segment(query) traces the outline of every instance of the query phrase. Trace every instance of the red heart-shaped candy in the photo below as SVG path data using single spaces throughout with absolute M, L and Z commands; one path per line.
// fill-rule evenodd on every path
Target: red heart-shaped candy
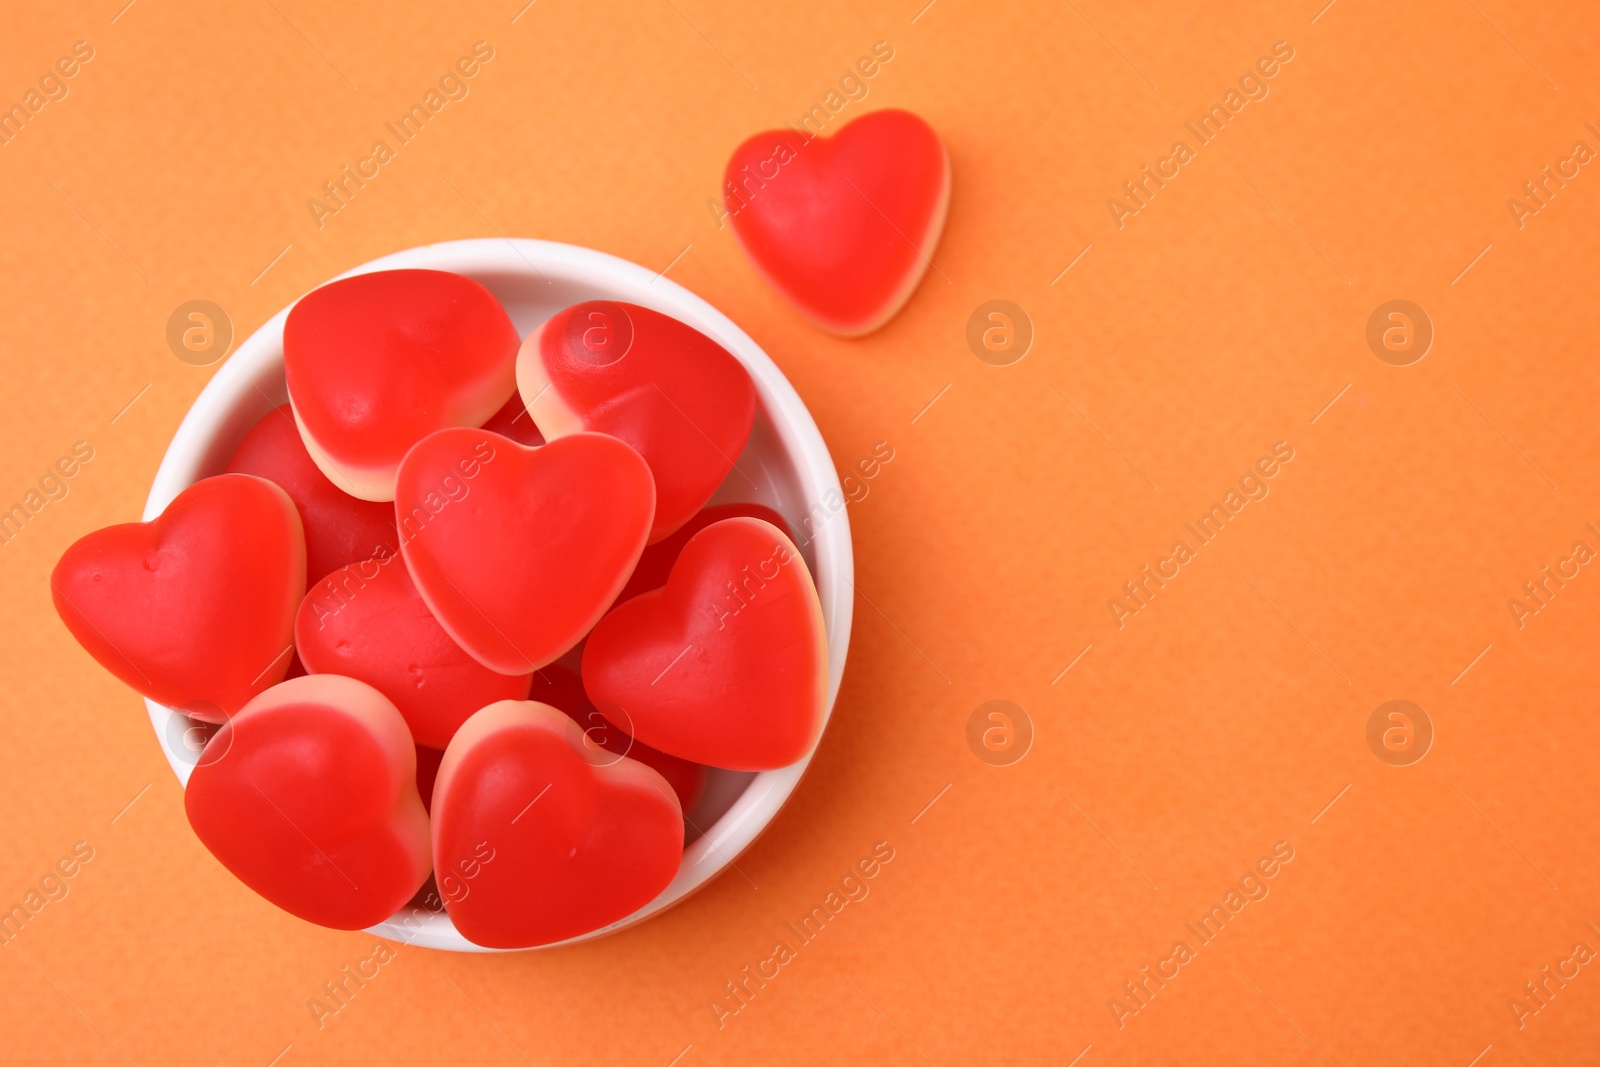
M 403 559 L 397 555 L 342 567 L 311 588 L 298 610 L 295 629 L 296 649 L 311 674 L 341 674 L 373 685 L 399 709 L 418 744 L 443 750 L 458 727 L 477 710 L 499 700 L 527 698 L 533 674 L 505 675 L 483 666 L 456 644 L 437 622 L 413 584 Z
M 299 515 L 291 498 L 278 485 L 250 475 L 227 474 L 198 481 L 178 495 L 155 521 L 112 526 L 86 535 L 67 549 L 51 574 L 52 597 L 58 614 L 80 644 L 103 666 L 142 695 L 200 720 L 219 723 L 282 678 L 292 659 L 293 619 L 305 585 L 305 548 Z
M 523 948 L 565 940 L 622 919 L 653 899 L 674 878 L 684 845 L 682 813 L 674 793 L 658 773 L 638 762 L 593 751 L 583 744 L 581 730 L 563 713 L 542 703 L 506 701 L 483 708 L 461 727 L 446 752 L 437 776 L 432 805 L 433 851 L 448 911 L 458 931 L 473 943 L 494 948 Z
M 251 701 L 209 741 L 185 789 L 185 812 L 202 843 L 229 871 L 267 900 L 305 920 L 336 929 L 362 929 L 389 918 L 416 892 L 431 871 L 428 822 L 416 785 L 415 749 L 402 717 L 390 702 L 367 684 L 337 675 L 315 675 L 284 682 Z
M 706 507 L 667 538 L 647 546 L 626 585 L 616 600 L 618 605 L 641 594 L 665 586 L 673 565 L 689 540 L 702 529 L 726 518 L 741 516 L 756 518 L 771 523 L 792 540 L 792 534 L 785 520 L 771 508 L 761 504 L 742 502 Z
M 948 155 L 936 132 L 918 116 L 902 110 L 882 110 L 865 115 L 826 138 L 790 129 L 768 131 L 749 138 L 731 156 L 725 174 L 724 201 L 734 233 L 760 273 L 803 314 L 823 329 L 845 336 L 865 335 L 883 325 L 904 305 L 929 265 L 943 228 L 949 200 L 950 174 Z
M 672 788 L 684 813 L 689 816 L 704 792 L 707 781 L 706 767 L 657 750 L 634 739 L 625 729 L 602 716 L 587 696 L 577 673 L 560 664 L 551 664 L 541 669 L 534 677 L 529 699 L 555 707 L 565 713 L 582 729 L 585 743 L 614 759 L 625 756 L 641 763 L 660 773 Z
M 283 332 L 285 374 L 293 412 L 311 456 L 327 477 L 343 491 L 366 500 L 392 500 L 397 465 L 415 443 L 436 430 L 456 426 L 480 426 L 501 408 L 515 388 L 515 359 L 520 336 L 498 300 L 478 282 L 452 273 L 429 270 L 396 270 L 367 273 L 329 283 L 302 297 L 289 312 Z
M 397 550 L 393 507 L 386 503 L 358 499 L 339 489 L 324 475 L 307 450 L 288 405 L 283 405 L 266 414 L 247 435 L 230 460 L 226 472 L 255 475 L 272 481 L 287 492 L 299 511 L 305 536 L 308 587 L 331 572 L 345 565 Z
M 630 444 L 647 461 L 656 484 L 656 513 L 649 540 L 664 539 L 700 509 L 732 469 L 749 436 L 755 413 L 755 388 L 742 364 L 713 340 L 672 317 L 636 305 L 607 301 L 588 301 L 558 312 L 524 341 L 517 362 L 518 390 L 541 432 L 551 441 L 579 431 L 605 432 Z
M 792 542 L 770 523 L 738 516 L 715 523 L 692 537 L 678 558 L 665 587 L 636 597 L 609 613 L 590 634 L 583 653 L 582 676 L 585 689 L 603 715 L 630 723 L 634 736 L 643 743 L 697 763 L 738 770 L 765 770 L 790 765 L 810 751 L 821 722 L 827 687 L 826 641 L 820 602 L 808 570 Z
M 615 437 L 581 432 L 532 449 L 480 429 L 454 429 L 437 432 L 415 445 L 402 462 L 397 483 L 396 507 L 404 560 L 420 594 L 444 630 L 482 665 L 506 675 L 524 675 L 553 661 L 583 638 L 613 601 L 639 558 L 654 512 L 655 495 L 649 469 L 639 454 Z

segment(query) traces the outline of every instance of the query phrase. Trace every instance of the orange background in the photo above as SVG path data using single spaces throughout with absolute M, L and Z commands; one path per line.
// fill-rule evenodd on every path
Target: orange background
M 0 20 L 0 99 L 10 103 L 80 38 L 96 55 L 1 154 L 1 496 L 9 505 L 79 439 L 96 457 L 0 554 L 5 717 L 0 759 L 0 902 L 9 907 L 81 839 L 96 855 L 0 955 L 0 1045 L 8 1062 L 73 1063 L 670 1062 L 1101 1063 L 1593 1063 L 1600 1040 L 1600 966 L 1589 965 L 1520 1028 L 1507 1002 L 1582 941 L 1600 951 L 1600 794 L 1595 787 L 1600 576 L 1591 565 L 1519 629 L 1506 602 L 1600 523 L 1596 270 L 1600 177 L 1591 163 L 1520 229 L 1505 201 L 1581 140 L 1600 150 L 1600 14 L 1592 5 L 1312 0 L 1130 11 L 1102 0 L 1006 7 L 966 0 L 744 6 L 700 0 L 407 5 L 99 0 L 76 8 L 12 4 Z M 741 867 L 666 916 L 594 945 L 489 959 L 406 948 L 319 1031 L 306 1002 L 373 949 L 373 937 L 318 929 L 278 912 L 238 884 L 195 842 L 139 700 L 80 652 L 51 612 L 46 577 L 63 548 L 93 527 L 135 519 L 170 434 L 212 371 L 176 360 L 163 338 L 170 311 L 194 297 L 222 304 L 241 339 L 309 287 L 374 256 L 433 240 L 501 234 L 574 241 L 663 270 L 725 311 L 770 352 L 811 407 L 842 473 L 886 440 L 896 453 L 851 510 L 860 594 L 844 689 L 809 776 Z M 896 53 L 842 119 L 890 104 L 917 110 L 948 140 L 955 179 L 949 223 L 931 271 L 902 315 L 869 339 L 842 342 L 813 331 L 763 286 L 707 206 L 730 150 L 753 131 L 800 119 L 878 39 Z M 1280 439 L 1296 450 L 1270 489 L 1119 631 L 1105 604 Z M 318 229 L 305 203 L 481 39 L 496 57 L 346 208 Z M 1105 205 L 1281 39 L 1296 52 L 1256 101 L 1120 231 Z M 709 1004 L 881 840 L 895 855 L 855 902 L 721 1028 Z M 1226 929 L 1121 1028 L 1108 1005 L 1280 840 L 1296 855 Z M 1364 341 L 1368 315 L 1394 297 L 1420 303 L 1437 329 L 1432 351 L 1408 368 L 1380 363 Z M 972 309 L 997 297 L 1024 307 L 1037 336 L 1020 363 L 988 366 L 964 341 Z M 1420 764 L 1387 766 L 1366 745 L 1368 715 L 1398 697 L 1422 706 L 1437 736 Z M 968 717 L 992 698 L 1024 707 L 1036 737 L 1020 763 L 987 766 L 967 746 Z

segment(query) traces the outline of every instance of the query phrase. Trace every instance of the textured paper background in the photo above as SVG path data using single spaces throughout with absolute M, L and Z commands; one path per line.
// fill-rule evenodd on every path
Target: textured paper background
M 80 39 L 95 55 L 1 152 L 0 495 L 9 507 L 81 439 L 95 457 L 0 553 L 4 744 L 0 746 L 0 905 L 16 903 L 80 840 L 95 856 L 0 954 L 0 1058 L 19 1063 L 813 1063 L 827 1058 L 889 1063 L 1593 1063 L 1600 1040 L 1600 964 L 1554 984 L 1578 941 L 1600 952 L 1596 694 L 1600 575 L 1592 562 L 1521 626 L 1507 603 L 1581 541 L 1600 550 L 1596 265 L 1600 164 L 1589 163 L 1522 223 L 1506 202 L 1600 132 L 1600 16 L 1591 5 L 1462 0 L 1166 4 L 814 3 L 782 7 L 686 1 L 397 4 L 107 2 L 10 6 L 0 20 L 0 100 L 17 101 Z M 660 269 L 719 306 L 767 348 L 808 402 L 843 473 L 885 440 L 895 453 L 851 510 L 861 597 L 843 693 L 810 774 L 777 822 L 730 874 L 671 914 L 600 944 L 486 959 L 404 949 L 319 1029 L 307 1002 L 373 950 L 371 936 L 323 931 L 279 913 L 231 879 L 193 839 L 140 703 L 77 649 L 50 609 L 46 575 L 62 549 L 93 527 L 135 519 L 170 434 L 211 373 L 173 357 L 164 324 L 184 300 L 215 300 L 241 338 L 309 287 L 373 256 L 432 240 L 501 234 L 575 241 Z M 762 286 L 710 209 L 727 153 L 749 133 L 801 118 L 880 39 L 895 56 L 834 122 L 889 104 L 918 110 L 947 138 L 955 177 L 949 224 L 929 274 L 905 311 L 878 335 L 846 343 L 812 331 Z M 306 204 L 481 39 L 495 58 L 321 229 Z M 1107 605 L 1280 440 L 1295 459 L 1120 630 Z M 1280 42 L 1295 57 L 1120 230 L 1108 204 Z M 1295 858 L 1142 1008 L 1125 993 L 1280 840 Z M 1391 298 L 1422 306 L 1437 332 L 1427 357 L 1406 368 L 1381 363 L 1364 340 L 1368 315 Z M 1367 747 L 1368 716 L 1392 698 L 1420 705 L 1436 735 L 1421 763 L 1391 767 Z M 1023 307 L 1036 336 L 1021 362 L 992 367 L 966 345 L 968 316 L 994 298 Z M 999 698 L 1024 708 L 1034 739 L 1020 763 L 985 764 L 966 740 L 974 709 Z M 787 930 L 880 841 L 895 857 L 810 945 Z M 734 1015 L 725 988 L 783 939 L 798 953 Z M 1555 991 L 1536 1014 L 1523 982 Z

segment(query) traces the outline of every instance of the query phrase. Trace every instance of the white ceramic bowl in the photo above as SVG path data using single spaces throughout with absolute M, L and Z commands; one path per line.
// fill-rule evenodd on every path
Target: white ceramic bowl
M 780 370 L 752 339 L 707 302 L 677 284 L 638 265 L 598 251 L 560 243 L 522 239 L 472 239 L 418 247 L 369 262 L 340 277 L 387 269 L 427 268 L 451 271 L 476 279 L 497 296 L 524 337 L 557 310 L 587 299 L 608 299 L 639 304 L 678 318 L 716 340 L 744 364 L 755 384 L 760 404 L 750 442 L 713 502 L 748 500 L 767 504 L 783 515 L 795 532 L 820 594 L 828 642 L 829 682 L 824 728 L 838 691 L 848 646 L 853 604 L 853 555 L 844 498 L 829 452 L 804 404 Z M 144 512 L 145 521 L 158 516 L 178 493 L 199 479 L 220 473 L 242 438 L 262 415 L 287 399 L 281 350 L 286 307 L 241 344 L 200 394 L 177 431 L 157 473 Z M 678 874 L 658 897 L 628 917 L 571 941 L 587 940 L 632 925 L 675 904 L 714 878 L 765 829 L 795 788 L 812 757 L 784 768 L 755 774 L 713 770 L 705 796 L 689 818 L 703 833 L 687 845 Z M 402 942 L 455 951 L 486 951 L 462 938 L 444 913 L 408 910 L 371 929 L 376 934 Z M 187 718 L 146 700 L 156 735 L 179 781 L 185 784 L 198 755 Z

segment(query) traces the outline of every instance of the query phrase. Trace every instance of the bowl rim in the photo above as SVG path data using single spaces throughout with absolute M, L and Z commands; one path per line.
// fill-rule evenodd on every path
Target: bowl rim
M 463 239 L 419 246 L 382 256 L 350 269 L 330 281 L 379 270 L 414 268 L 446 270 L 472 277 L 515 275 L 595 289 L 674 316 L 720 343 L 749 370 L 767 420 L 793 467 L 808 511 L 806 547 L 814 553 L 814 578 L 822 605 L 828 652 L 828 691 L 818 736 L 804 757 L 788 767 L 756 773 L 730 808 L 687 847 L 677 876 L 656 898 L 620 921 L 541 949 L 573 944 L 620 931 L 677 904 L 721 874 L 774 819 L 806 771 L 830 719 L 842 679 L 853 615 L 854 569 L 848 509 L 831 456 L 813 418 L 791 383 L 763 349 L 728 317 L 690 290 L 640 265 L 599 250 L 548 240 L 504 237 Z M 227 357 L 186 413 L 157 468 L 141 521 L 157 517 L 178 493 L 198 480 L 214 442 L 243 396 L 282 375 L 282 329 L 292 302 L 261 325 Z M 367 931 L 406 944 L 462 952 L 528 951 L 487 949 L 462 938 L 445 913 L 405 909 Z M 145 703 L 159 744 L 181 785 L 186 784 L 193 764 L 178 751 L 184 732 L 178 714 L 146 698 Z M 811 526 L 820 507 L 821 522 Z

